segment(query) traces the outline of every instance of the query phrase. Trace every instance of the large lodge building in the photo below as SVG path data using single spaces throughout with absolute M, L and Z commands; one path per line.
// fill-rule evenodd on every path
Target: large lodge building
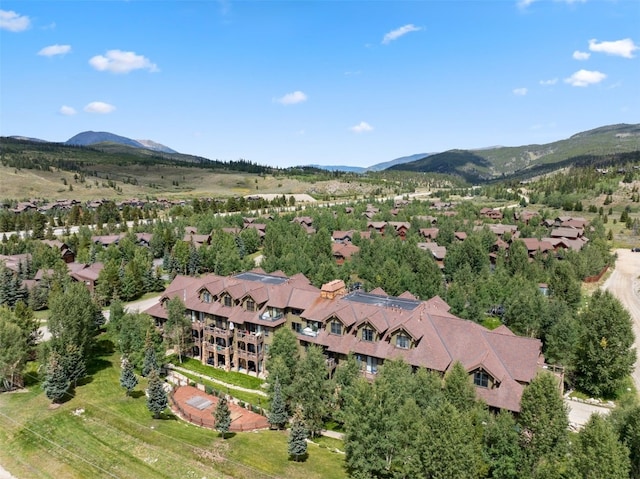
M 193 356 L 210 366 L 266 376 L 265 362 L 275 330 L 286 326 L 296 333 L 301 349 L 313 343 L 323 348 L 329 375 L 350 352 L 355 355 L 365 376 L 372 378 L 386 359 L 401 358 L 415 368 L 422 367 L 444 374 L 459 360 L 472 378 L 478 395 L 491 408 L 519 412 L 523 389 L 545 365 L 539 339 L 515 336 L 505 325 L 491 331 L 476 323 L 458 318 L 449 312 L 449 307 L 439 296 L 423 302 L 407 292 L 398 297 L 389 297 L 380 288 L 367 293 L 360 290 L 348 292 L 343 281 L 335 280 L 316 289 L 302 273 L 288 278 L 281 271 L 269 274 L 257 269 L 229 277 L 210 275 L 197 278 L 178 275 L 167 288 L 159 303 L 146 311 L 161 326 L 167 318 L 166 301 L 176 296 L 182 299 L 191 318 L 194 341 Z

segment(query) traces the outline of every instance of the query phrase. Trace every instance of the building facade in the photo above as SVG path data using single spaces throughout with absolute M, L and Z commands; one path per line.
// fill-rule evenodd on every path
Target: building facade
M 458 318 L 449 312 L 449 307 L 439 296 L 423 302 L 408 293 L 392 298 L 379 289 L 368 292 L 347 290 L 343 281 L 336 280 L 317 288 L 302 274 L 289 277 L 280 272 L 268 274 L 258 269 L 228 277 L 209 275 L 198 278 L 179 276 L 168 286 L 159 303 L 146 311 L 160 327 L 167 320 L 166 302 L 173 297 L 181 297 L 192 323 L 193 357 L 211 366 L 263 376 L 267 375 L 265 363 L 274 332 L 283 326 L 296 332 L 300 348 L 313 344 L 323 348 L 329 373 L 351 353 L 355 355 L 365 376 L 372 379 L 386 359 L 401 358 L 416 369 L 421 367 L 444 374 L 459 360 L 472 378 L 479 398 L 492 408 L 518 412 L 523 389 L 545 365 L 541 343 L 538 339 L 516 336 L 505 325 L 491 331 L 476 323 Z

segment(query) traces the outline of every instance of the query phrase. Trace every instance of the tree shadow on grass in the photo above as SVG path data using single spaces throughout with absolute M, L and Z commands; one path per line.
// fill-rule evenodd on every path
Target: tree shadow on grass
M 99 337 L 96 341 L 94 347 L 94 352 L 95 356 L 101 356 L 108 355 L 112 354 L 115 350 L 115 346 L 112 340 L 103 337 Z
M 129 395 L 129 397 L 136 399 L 145 396 L 145 392 L 141 390 L 134 390 L 136 391 L 132 391 Z
M 107 360 L 99 358 L 93 358 L 88 362 L 87 367 L 87 375 L 90 376 L 100 371 L 108 368 L 113 367 L 112 363 Z

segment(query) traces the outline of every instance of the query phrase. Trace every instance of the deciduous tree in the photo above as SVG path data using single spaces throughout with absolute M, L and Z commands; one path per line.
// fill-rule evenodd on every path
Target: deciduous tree
M 633 346 L 634 340 L 631 318 L 629 314 L 617 298 L 607 291 L 598 290 L 592 296 L 586 309 L 581 316 L 582 333 L 578 341 L 576 356 L 576 381 L 579 387 L 590 394 L 596 396 L 612 396 L 622 381 L 631 373 L 636 357 L 636 351 Z
M 629 477 L 630 466 L 629 451 L 625 445 L 620 442 L 611 423 L 599 414 L 593 414 L 581 432 L 580 432 L 573 448 L 573 458 L 574 466 L 580 478 L 589 479 L 616 479 Z

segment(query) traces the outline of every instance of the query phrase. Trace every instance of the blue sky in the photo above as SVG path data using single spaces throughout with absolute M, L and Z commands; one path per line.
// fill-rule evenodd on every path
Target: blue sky
M 3 1 L 0 7 L 0 133 L 63 141 L 84 130 L 105 131 L 136 139 L 151 139 L 183 152 L 227 161 L 241 158 L 267 165 L 338 164 L 368 166 L 409 154 L 498 145 L 512 146 L 553 141 L 609 123 L 640 123 L 640 4 L 637 0 L 349 1 L 13 1 Z

